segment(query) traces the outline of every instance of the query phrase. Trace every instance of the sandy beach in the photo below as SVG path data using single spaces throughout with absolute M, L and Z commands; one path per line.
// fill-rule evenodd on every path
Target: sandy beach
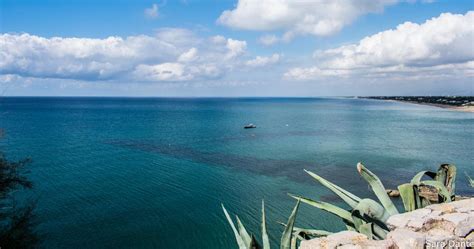
M 434 106 L 437 107 L 451 110 L 455 111 L 468 112 L 474 112 L 474 106 L 459 106 L 445 105 L 439 104 L 423 103 L 412 101 L 393 100 L 389 100 L 392 101 L 394 101 L 408 103 L 422 105 Z

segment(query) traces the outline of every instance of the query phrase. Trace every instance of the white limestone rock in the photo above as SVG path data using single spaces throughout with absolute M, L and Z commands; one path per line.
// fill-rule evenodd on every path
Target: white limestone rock
M 422 249 L 424 248 L 426 237 L 424 234 L 412 231 L 408 229 L 400 228 L 399 228 L 394 231 L 392 231 L 387 235 L 387 239 L 392 240 L 397 247 L 401 249 L 407 248 Z

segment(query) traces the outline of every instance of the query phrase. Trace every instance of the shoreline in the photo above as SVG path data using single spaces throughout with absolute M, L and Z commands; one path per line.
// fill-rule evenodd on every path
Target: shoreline
M 474 113 L 474 106 L 462 106 L 446 105 L 442 104 L 428 103 L 413 101 L 403 100 L 385 99 L 365 98 L 366 99 L 380 100 L 385 101 L 389 101 L 396 102 L 413 104 L 420 105 L 431 106 L 449 110 L 461 112 L 465 112 Z
M 474 106 L 456 106 L 439 104 L 427 103 L 413 101 L 395 100 L 389 100 L 398 102 L 416 104 L 420 105 L 431 106 L 446 109 L 455 111 L 466 112 L 474 113 Z

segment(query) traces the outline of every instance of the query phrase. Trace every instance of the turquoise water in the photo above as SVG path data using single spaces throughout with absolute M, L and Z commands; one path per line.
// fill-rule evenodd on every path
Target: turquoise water
M 355 167 L 359 160 L 380 176 L 388 188 L 408 181 L 418 171 L 425 169 L 434 170 L 442 163 L 449 162 L 457 165 L 460 172 L 456 187 L 459 194 L 471 194 L 463 173 L 474 175 L 474 115 L 426 106 L 371 100 L 334 98 L 298 99 L 271 98 L 267 99 L 167 99 L 141 98 L 1 98 L 0 103 L 0 127 L 5 129 L 6 137 L 0 141 L 0 147 L 12 160 L 30 156 L 32 160 L 29 177 L 35 185 L 31 191 L 18 193 L 36 199 L 36 230 L 41 236 L 44 248 L 236 248 L 233 236 L 220 207 L 223 202 L 230 212 L 238 214 L 251 231 L 258 233 L 261 199 L 265 198 L 271 241 L 276 245 L 282 230 L 277 221 L 286 221 L 294 202 L 286 193 L 292 193 L 343 204 L 303 172 L 304 168 L 312 170 L 361 196 L 371 196 L 366 184 L 358 176 Z M 344 228 L 342 223 L 330 215 L 302 204 L 297 221 L 298 225 L 334 231 Z M 243 130 L 246 123 L 257 123 L 258 129 Z

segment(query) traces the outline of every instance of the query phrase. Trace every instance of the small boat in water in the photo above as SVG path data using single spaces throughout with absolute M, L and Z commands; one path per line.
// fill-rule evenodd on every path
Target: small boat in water
M 244 126 L 244 130 L 245 129 L 257 128 L 258 127 L 254 124 L 250 123 L 250 124 Z

